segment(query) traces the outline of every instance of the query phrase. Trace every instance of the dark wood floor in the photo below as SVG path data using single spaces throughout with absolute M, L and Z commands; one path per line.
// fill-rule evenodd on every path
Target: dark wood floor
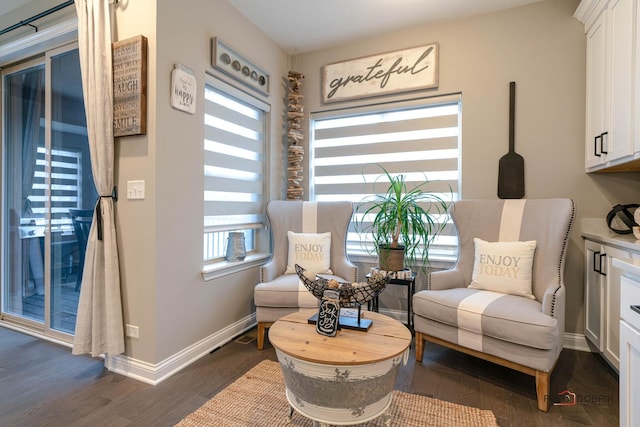
M 102 360 L 83 356 L 72 356 L 69 349 L 0 327 L 0 426 L 171 426 L 199 407 L 226 386 L 263 359 L 277 360 L 273 348 L 267 341 L 264 351 L 256 351 L 255 341 L 245 344 L 236 339 L 154 387 L 104 370 Z M 500 426 L 618 426 L 618 377 L 598 355 L 565 349 L 552 376 L 551 391 L 553 395 L 567 389 L 577 395 L 577 404 L 573 406 L 552 406 L 548 414 L 536 410 L 534 378 L 431 344 L 427 344 L 423 363 L 417 364 L 412 354 L 408 364 L 400 369 L 396 389 L 494 411 Z

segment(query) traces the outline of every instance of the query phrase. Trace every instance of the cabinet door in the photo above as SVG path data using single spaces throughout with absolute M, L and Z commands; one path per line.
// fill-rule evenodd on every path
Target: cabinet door
M 586 118 L 587 122 L 586 127 L 585 166 L 588 168 L 603 163 L 603 149 L 602 134 L 605 130 L 604 118 L 605 112 L 606 50 L 606 11 L 602 11 L 587 34 L 587 81 Z
M 619 369 L 620 357 L 620 332 L 619 328 L 620 316 L 620 287 L 621 279 L 620 270 L 612 267 L 612 258 L 622 259 L 631 257 L 630 253 L 620 249 L 604 246 L 603 249 L 606 254 L 606 267 L 604 271 L 606 275 L 606 284 L 604 287 L 605 294 L 604 299 L 605 304 L 604 311 L 606 330 L 603 336 L 604 340 L 603 347 L 603 356 L 611 363 L 614 368 Z
M 635 0 L 613 0 L 610 4 L 608 10 L 608 20 L 609 38 L 607 62 L 607 71 L 609 88 L 606 92 L 609 98 L 605 102 L 605 106 L 610 105 L 606 111 L 608 115 L 605 119 L 605 132 L 602 137 L 603 141 L 604 160 L 609 161 L 618 159 L 633 153 L 632 122 L 631 117 L 633 97 L 632 83 L 633 69 L 633 41 L 635 17 Z
M 637 399 L 640 394 L 640 331 L 634 328 L 625 321 L 620 321 L 621 347 L 620 374 L 620 399 L 619 403 L 620 417 L 620 426 L 636 426 L 640 425 L 640 408 L 637 403 Z
M 586 258 L 585 263 L 586 268 L 585 275 L 585 337 L 588 339 L 597 347 L 598 351 L 603 351 L 602 347 L 604 343 L 601 339 L 601 333 L 603 326 L 602 304 L 604 300 L 603 289 L 603 274 L 601 271 L 605 256 L 599 243 L 585 240 L 585 254 Z

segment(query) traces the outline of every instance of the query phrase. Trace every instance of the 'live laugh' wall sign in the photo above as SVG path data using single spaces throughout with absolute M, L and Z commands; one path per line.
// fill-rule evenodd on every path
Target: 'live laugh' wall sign
M 112 136 L 117 137 L 146 134 L 147 112 L 147 38 L 140 35 L 128 39 L 112 43 L 113 65 L 113 117 L 114 123 Z
M 327 65 L 323 66 L 323 100 L 326 103 L 364 97 L 438 87 L 438 43 L 427 45 Z

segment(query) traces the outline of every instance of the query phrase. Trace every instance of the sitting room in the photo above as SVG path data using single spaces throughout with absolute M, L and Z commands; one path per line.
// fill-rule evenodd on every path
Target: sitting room
M 306 426 L 329 425 L 405 426 L 640 425 L 637 390 L 640 363 L 640 209 L 640 131 L 633 114 L 640 105 L 640 13 L 637 0 L 338 1 L 248 0 L 3 0 L 0 10 L 0 68 L 3 84 L 0 252 L 0 425 Z

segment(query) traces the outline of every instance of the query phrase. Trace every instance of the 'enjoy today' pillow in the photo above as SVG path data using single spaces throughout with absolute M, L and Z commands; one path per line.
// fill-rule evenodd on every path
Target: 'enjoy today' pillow
M 488 242 L 474 237 L 475 252 L 474 268 L 470 288 L 480 289 L 522 296 L 529 298 L 535 298 L 532 294 L 532 270 L 536 241 Z
M 321 233 L 296 233 L 288 230 L 288 240 L 289 244 L 288 251 L 288 259 L 287 268 L 284 274 L 296 274 L 295 265 L 297 264 L 310 272 L 332 274 L 330 267 L 330 258 L 331 236 L 331 232 Z

